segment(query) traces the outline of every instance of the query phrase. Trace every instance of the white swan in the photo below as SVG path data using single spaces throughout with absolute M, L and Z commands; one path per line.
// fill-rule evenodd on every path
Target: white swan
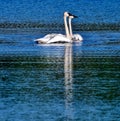
M 83 39 L 83 37 L 79 34 L 73 34 L 72 32 L 72 28 L 71 21 L 73 18 L 77 18 L 77 16 L 75 16 L 69 13 L 69 28 L 70 36 L 73 41 L 82 41 Z
M 70 43 L 72 42 L 70 36 L 67 23 L 67 18 L 69 15 L 69 13 L 68 12 L 64 12 L 64 22 L 66 35 L 58 34 L 49 34 L 42 38 L 36 39 L 35 42 L 40 43 L 45 43 L 47 44 L 52 43 L 63 42 L 67 43 L 65 42 Z

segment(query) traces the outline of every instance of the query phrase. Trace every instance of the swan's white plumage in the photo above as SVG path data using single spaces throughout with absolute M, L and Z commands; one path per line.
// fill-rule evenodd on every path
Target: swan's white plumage
M 54 34 L 49 34 L 45 36 L 42 38 L 41 38 L 34 40 L 35 42 L 40 43 L 47 43 L 53 38 L 58 35 L 56 34 L 52 33 Z
M 83 39 L 83 37 L 79 34 L 73 34 L 72 39 L 75 41 L 82 41 Z
M 71 42 L 68 28 L 67 21 L 67 17 L 69 16 L 68 12 L 64 12 L 64 22 L 65 28 L 66 36 L 61 34 L 49 34 L 42 38 L 36 39 L 35 42 L 40 43 L 44 43 L 48 44 L 52 43 L 56 43 L 59 42 L 57 43 L 61 42 L 63 43 L 63 42 L 67 43 L 66 42 L 70 43 Z
M 70 15 L 69 18 L 69 28 L 70 36 L 73 41 L 82 41 L 83 39 L 83 37 L 79 34 L 73 34 L 72 30 L 72 26 L 71 21 L 74 17 L 74 15 Z
M 45 36 L 46 37 L 40 38 L 35 40 L 35 42 L 40 43 L 44 43 L 48 44 L 53 43 L 63 43 L 61 42 L 65 43 L 69 43 L 72 41 L 69 39 L 65 37 L 67 36 L 60 34 L 49 34 Z
M 77 34 L 72 34 L 72 28 L 71 21 L 74 17 L 75 19 L 75 16 L 67 12 L 64 12 L 64 22 L 66 35 L 58 34 L 56 34 L 52 33 L 54 34 L 49 34 L 45 36 L 42 38 L 36 39 L 35 42 L 40 43 L 45 43 L 43 44 L 47 43 L 45 44 L 56 43 L 72 43 L 72 39 L 74 41 L 82 41 L 83 39 L 81 35 Z M 69 28 L 68 30 L 67 17 L 69 17 Z
M 47 44 L 51 43 L 62 42 L 66 43 L 70 43 L 72 41 L 69 39 L 65 37 L 67 36 L 60 34 L 58 34 L 56 35 L 46 43 L 49 43 Z

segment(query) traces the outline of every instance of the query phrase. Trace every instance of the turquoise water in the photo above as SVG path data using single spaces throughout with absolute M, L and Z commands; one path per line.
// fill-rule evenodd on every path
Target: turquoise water
M 103 0 L 105 1 L 97 0 L 77 0 L 79 1 L 71 0 L 67 1 L 63 0 L 56 1 L 56 0 L 16 0 L 17 1 L 0 0 L 1 5 L 0 8 L 0 121 L 73 121 L 120 121 L 120 30 L 119 24 L 120 20 L 120 9 L 119 5 L 120 1 L 116 0 Z M 52 33 L 60 33 L 64 34 L 63 17 L 63 11 L 68 11 L 80 17 L 77 19 L 73 20 L 73 32 L 81 34 L 84 38 L 84 42 L 69 44 L 58 44 L 42 45 L 34 43 L 34 39 L 42 37 L 47 34 Z

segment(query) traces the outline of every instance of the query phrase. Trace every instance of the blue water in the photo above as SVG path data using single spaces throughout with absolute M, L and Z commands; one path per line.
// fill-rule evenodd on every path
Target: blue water
M 119 121 L 120 119 L 120 25 L 120 1 L 118 0 L 89 0 L 71 0 L 67 1 L 63 0 L 15 0 L 17 1 L 9 0 L 0 0 L 0 121 Z M 76 33 L 81 34 L 84 39 L 83 42 L 68 44 L 38 44 L 34 43 L 34 39 L 42 37 L 47 34 L 52 33 L 65 33 L 63 23 L 63 11 L 67 11 L 79 16 L 79 18 L 73 20 L 73 32 Z
M 85 32 L 79 33 L 84 37 L 84 41 L 80 43 L 66 44 L 57 44 L 45 45 L 35 44 L 33 40 L 36 38 L 41 37 L 47 33 L 40 33 L 35 29 L 3 29 L 0 33 L 0 88 L 0 120 L 3 121 L 41 121 L 39 120 L 46 121 L 75 121 L 79 121 L 83 120 L 88 121 L 97 121 L 95 120 L 104 121 L 120 121 L 120 38 L 120 33 L 111 31 L 95 31 Z
M 18 22 L 22 24 L 24 22 L 28 24 L 36 22 L 38 23 L 45 24 L 54 24 L 56 23 L 58 25 L 63 23 L 63 15 L 64 11 L 67 11 L 72 13 L 78 16 L 79 18 L 74 20 L 73 23 L 76 24 L 83 24 L 81 25 L 88 24 L 92 24 L 93 26 L 91 27 L 97 26 L 93 24 L 97 24 L 99 25 L 104 24 L 102 23 L 107 24 L 107 29 L 111 29 L 109 26 L 109 24 L 113 24 L 114 27 L 112 28 L 116 29 L 116 26 L 120 31 L 120 9 L 119 4 L 120 6 L 120 1 L 118 0 L 89 0 L 70 0 L 68 1 L 62 0 L 57 1 L 55 0 L 12 0 L 0 0 L 1 5 L 0 8 L 0 22 L 1 24 L 5 24 L 5 22 L 10 23 L 14 23 Z M 105 25 L 102 26 L 102 27 L 103 28 Z M 40 26 L 35 25 L 38 27 Z

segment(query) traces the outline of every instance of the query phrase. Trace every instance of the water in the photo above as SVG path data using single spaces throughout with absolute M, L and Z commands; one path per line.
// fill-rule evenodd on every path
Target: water
M 0 27 L 5 28 L 11 28 L 9 27 L 16 28 L 14 27 L 21 28 L 33 28 L 50 27 L 54 25 L 55 28 L 59 28 L 60 29 L 63 24 L 63 15 L 64 11 L 67 11 L 72 13 L 78 16 L 79 18 L 73 20 L 73 24 L 77 26 L 73 28 L 85 31 L 84 30 L 111 30 L 120 30 L 120 6 L 119 8 L 120 1 L 118 0 L 90 0 L 92 1 L 86 0 L 80 0 L 74 1 L 76 0 L 70 0 L 68 1 L 62 0 L 57 1 L 55 0 L 10 0 L 12 1 L 6 0 L 0 0 L 1 5 L 0 8 Z
M 120 121 L 120 107 L 120 88 L 119 84 L 120 74 L 120 67 L 119 69 L 120 61 L 120 42 L 119 40 L 120 36 L 119 32 L 100 31 L 84 32 L 81 33 L 84 38 L 83 43 L 65 44 L 38 45 L 33 42 L 33 39 L 44 35 L 40 34 L 38 36 L 38 31 L 29 29 L 29 31 L 25 30 L 6 30 L 1 32 L 0 37 L 0 82 L 1 83 L 0 90 L 1 93 L 0 98 L 0 120 L 3 121 L 7 120 L 12 121 L 42 120 L 54 121 L 57 120 L 101 120 L 112 120 Z
M 69 0 L 68 2 L 63 0 L 59 1 L 51 0 L 42 1 L 44 0 L 35 1 L 31 0 L 27 1 L 23 0 L 10 1 L 6 0 L 0 0 L 1 4 L 0 11 L 0 84 L 0 121 L 73 121 L 120 121 L 120 41 L 119 22 L 120 18 L 119 7 L 119 1 L 108 0 L 100 1 L 94 0 L 90 1 L 86 0 L 77 1 Z M 60 44 L 42 45 L 34 43 L 34 39 L 41 37 L 49 33 L 64 33 L 64 28 L 61 17 L 66 10 L 67 10 L 80 16 L 79 19 L 73 20 L 73 24 L 74 32 L 82 35 L 84 39 L 84 42 L 69 44 Z

